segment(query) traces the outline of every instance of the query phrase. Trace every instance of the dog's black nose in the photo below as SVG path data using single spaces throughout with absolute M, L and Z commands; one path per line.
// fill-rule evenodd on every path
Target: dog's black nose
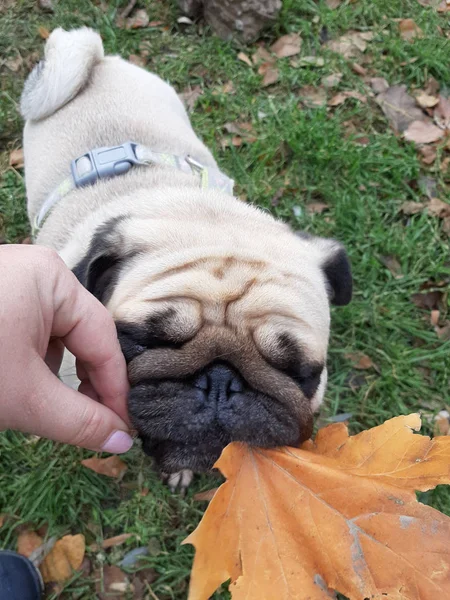
M 233 369 L 224 364 L 213 364 L 206 368 L 204 372 L 198 376 L 195 382 L 195 386 L 206 391 L 210 400 L 214 402 L 226 401 L 230 394 L 235 393 L 244 392 L 243 384 L 241 379 Z

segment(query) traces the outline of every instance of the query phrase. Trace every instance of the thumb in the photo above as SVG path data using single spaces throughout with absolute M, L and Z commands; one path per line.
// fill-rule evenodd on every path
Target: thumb
M 39 382 L 28 401 L 28 410 L 21 411 L 21 416 L 27 414 L 26 423 L 18 422 L 15 428 L 57 441 L 97 451 L 102 451 L 119 454 L 128 451 L 134 443 L 128 432 L 128 426 L 113 410 L 81 393 L 66 386 L 54 375 L 42 361 L 37 367 L 39 371 L 37 377 L 31 379 Z

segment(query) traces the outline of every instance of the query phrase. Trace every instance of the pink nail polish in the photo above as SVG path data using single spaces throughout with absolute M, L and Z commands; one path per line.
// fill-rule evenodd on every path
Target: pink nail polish
M 114 454 L 119 454 L 127 452 L 131 448 L 133 444 L 133 440 L 127 433 L 123 431 L 118 430 L 113 432 L 102 447 L 102 451 L 108 452 Z

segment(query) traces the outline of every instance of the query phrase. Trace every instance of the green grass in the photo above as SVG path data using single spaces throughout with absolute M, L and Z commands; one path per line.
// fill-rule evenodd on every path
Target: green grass
M 421 7 L 415 0 L 361 0 L 332 11 L 311 0 L 287 0 L 276 28 L 262 37 L 268 43 L 287 31 L 302 31 L 302 56 L 318 55 L 324 58 L 324 67 L 294 68 L 288 58 L 280 62 L 280 82 L 264 90 L 256 72 L 236 58 L 239 49 L 251 54 L 253 49 L 220 41 L 208 31 L 176 24 L 177 9 L 168 2 L 141 1 L 153 20 L 163 20 L 169 28 L 128 31 L 116 28 L 115 18 L 127 1 L 107 3 L 106 10 L 87 0 L 57 2 L 54 14 L 38 11 L 35 0 L 18 0 L 10 10 L 0 14 L 0 55 L 8 59 L 21 55 L 25 64 L 16 74 L 4 66 L 0 68 L 0 237 L 11 243 L 27 236 L 23 173 L 8 167 L 8 153 L 20 145 L 22 123 L 16 109 L 23 80 L 44 44 L 37 27 L 92 25 L 102 33 L 107 51 L 127 55 L 139 52 L 143 41 L 149 52 L 147 67 L 170 81 L 181 91 L 188 85 L 201 85 L 204 91 L 192 116 L 193 124 L 223 166 L 237 181 L 239 194 L 290 222 L 295 227 L 342 240 L 352 259 L 356 291 L 352 305 L 333 311 L 330 353 L 330 381 L 323 417 L 350 411 L 352 432 L 377 425 L 394 415 L 420 410 L 429 416 L 449 405 L 450 343 L 438 340 L 429 322 L 429 314 L 414 307 L 409 297 L 427 280 L 448 280 L 450 273 L 449 243 L 438 220 L 419 214 L 407 219 L 398 214 L 401 202 L 421 199 L 420 180 L 425 174 L 436 178 L 442 200 L 449 199 L 448 174 L 422 166 L 413 147 L 394 135 L 373 97 L 365 105 L 351 100 L 333 110 L 304 108 L 299 104 L 298 90 L 305 85 L 319 86 L 323 77 L 339 70 L 344 75 L 336 91 L 354 89 L 367 94 L 367 86 L 344 59 L 321 46 L 320 37 L 334 38 L 352 29 L 372 30 L 375 35 L 362 60 L 370 75 L 384 77 L 392 84 L 405 83 L 410 89 L 423 86 L 430 75 L 438 79 L 443 90 L 450 88 L 448 43 L 449 17 Z M 126 551 L 158 539 L 160 550 L 146 560 L 160 575 L 151 587 L 157 598 L 184 599 L 193 550 L 179 545 L 200 519 L 203 506 L 192 499 L 194 492 L 216 484 L 205 477 L 196 482 L 186 499 L 170 495 L 153 473 L 146 458 L 136 449 L 124 458 L 130 467 L 121 485 L 80 467 L 83 451 L 8 432 L 0 435 L 0 511 L 12 515 L 1 531 L 0 544 L 14 548 L 17 532 L 24 522 L 36 527 L 48 524 L 48 535 L 83 532 L 89 542 L 128 531 L 139 536 L 105 554 L 91 553 L 93 564 L 118 562 Z M 252 122 L 257 140 L 252 144 L 222 149 L 223 125 L 236 120 Z M 95 599 L 92 577 L 80 576 L 66 586 L 66 598 Z M 399 38 L 396 18 L 413 17 L 425 35 L 411 44 Z M 355 373 L 345 354 L 359 351 L 369 355 L 379 369 Z M 450 515 L 450 488 L 441 488 L 420 498 Z M 404 277 L 396 280 L 378 259 L 384 255 L 397 256 Z M 324 201 L 331 207 L 325 214 L 309 216 L 303 208 L 309 201 Z M 347 131 L 349 120 L 371 141 L 367 146 L 358 145 Z M 217 93 L 220 86 L 232 80 L 235 94 Z M 271 205 L 276 192 L 283 190 L 276 206 Z M 150 490 L 145 497 L 140 492 L 144 487 Z M 223 591 L 214 598 L 229 597 Z

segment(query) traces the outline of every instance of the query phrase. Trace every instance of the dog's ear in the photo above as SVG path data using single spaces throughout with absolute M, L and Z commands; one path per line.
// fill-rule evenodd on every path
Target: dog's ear
M 342 306 L 349 304 L 352 298 L 353 281 L 350 262 L 343 246 L 335 241 L 330 240 L 330 245 L 329 252 L 322 264 L 322 268 L 325 274 L 329 289 L 330 301 L 333 305 Z
M 73 272 L 82 285 L 104 304 L 110 299 L 122 269 L 126 260 L 130 258 L 130 253 L 121 253 L 122 245 L 120 241 L 120 235 L 118 231 L 118 224 L 124 218 L 114 218 L 97 228 L 92 238 L 88 251 L 82 260 L 73 268 Z
M 316 237 L 304 232 L 295 232 L 298 237 L 313 245 L 318 254 L 319 263 L 325 275 L 327 284 L 330 301 L 333 305 L 342 306 L 349 304 L 352 297 L 353 282 L 350 262 L 344 247 L 337 240 Z

